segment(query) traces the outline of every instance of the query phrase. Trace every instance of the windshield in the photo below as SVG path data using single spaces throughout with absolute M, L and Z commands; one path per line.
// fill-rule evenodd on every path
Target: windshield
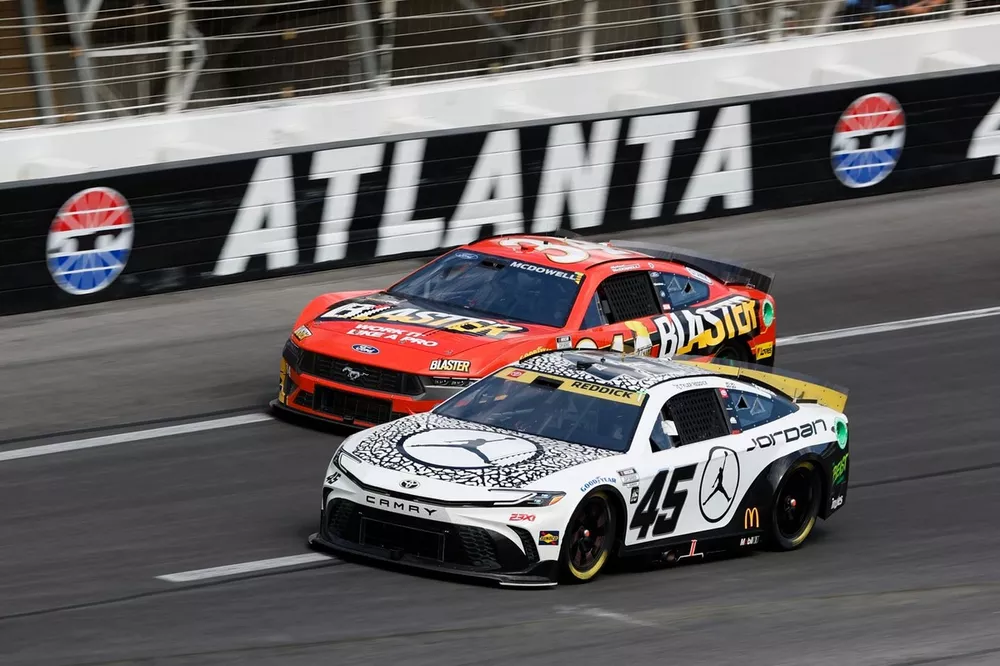
M 564 326 L 577 296 L 584 273 L 559 270 L 539 265 L 463 250 L 453 252 L 427 265 L 389 289 L 388 293 L 401 297 L 417 299 L 504 319 L 555 327 Z
M 434 412 L 441 415 L 476 423 L 617 452 L 627 452 L 641 413 L 645 395 L 612 387 L 510 368 L 478 382 L 437 407 Z

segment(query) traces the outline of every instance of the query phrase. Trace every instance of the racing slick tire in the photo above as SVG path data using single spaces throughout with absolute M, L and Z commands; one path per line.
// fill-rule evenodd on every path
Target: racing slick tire
M 725 365 L 727 361 L 734 361 L 740 363 L 749 363 L 753 362 L 749 348 L 744 344 L 738 341 L 733 341 L 725 344 L 716 351 L 713 358 Z
M 778 550 L 787 551 L 799 548 L 813 530 L 818 518 L 822 492 L 822 484 L 816 464 L 803 460 L 792 465 L 782 478 L 774 497 L 769 524 L 769 534 L 772 545 Z
M 592 579 L 604 568 L 611 556 L 617 532 L 617 511 L 607 492 L 603 490 L 597 490 L 584 498 L 577 507 L 567 524 L 566 537 L 560 550 L 560 576 L 570 583 L 584 583 Z

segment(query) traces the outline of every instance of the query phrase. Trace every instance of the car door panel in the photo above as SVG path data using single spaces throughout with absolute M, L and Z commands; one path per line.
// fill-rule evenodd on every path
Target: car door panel
M 625 546 L 634 546 L 695 535 L 727 526 L 736 514 L 757 475 L 763 468 L 747 449 L 745 434 L 733 434 L 719 388 L 704 388 L 681 392 L 669 400 L 663 412 L 674 425 L 670 430 L 675 434 L 671 448 L 649 452 L 639 475 L 638 501 L 629 506 Z

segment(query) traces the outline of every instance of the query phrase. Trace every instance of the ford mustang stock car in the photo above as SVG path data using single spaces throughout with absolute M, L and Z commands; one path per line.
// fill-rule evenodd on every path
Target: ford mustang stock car
M 425 413 L 407 416 L 348 436 L 332 456 L 323 485 L 319 531 L 309 537 L 310 547 L 419 568 L 484 578 L 509 586 L 542 586 L 591 580 L 612 557 L 643 556 L 666 563 L 769 544 L 778 551 L 798 548 L 812 532 L 818 519 L 826 519 L 845 505 L 849 473 L 847 391 L 756 365 L 636 356 L 593 350 L 544 351 L 498 370 Z
M 537 351 L 574 348 L 607 349 L 659 356 L 688 355 L 773 365 L 776 330 L 774 299 L 768 293 L 772 280 L 769 275 L 687 251 L 627 242 L 598 243 L 568 238 L 515 235 L 482 240 L 445 253 L 383 291 L 358 291 L 323 294 L 309 302 L 295 322 L 281 355 L 278 390 L 272 408 L 364 428 L 410 414 L 424 412 L 481 377 Z

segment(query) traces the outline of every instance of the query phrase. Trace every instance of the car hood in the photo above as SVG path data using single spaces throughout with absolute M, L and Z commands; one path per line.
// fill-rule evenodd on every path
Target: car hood
M 399 419 L 353 437 L 342 445 L 352 471 L 361 482 L 381 487 L 395 487 L 404 478 L 421 477 L 428 489 L 452 486 L 452 499 L 468 499 L 488 488 L 526 488 L 557 491 L 563 488 L 543 488 L 546 478 L 569 469 L 622 455 L 615 452 L 499 429 L 441 416 L 429 412 Z
M 367 345 L 380 351 L 368 350 L 370 355 L 379 354 L 382 347 L 426 353 L 436 357 L 457 356 L 473 349 L 501 341 L 506 345 L 515 344 L 536 337 L 554 335 L 559 329 L 477 315 L 458 309 L 413 302 L 381 292 L 336 302 L 307 324 L 314 337 L 308 342 L 310 347 L 318 346 L 323 349 L 343 347 L 356 350 L 356 345 Z

